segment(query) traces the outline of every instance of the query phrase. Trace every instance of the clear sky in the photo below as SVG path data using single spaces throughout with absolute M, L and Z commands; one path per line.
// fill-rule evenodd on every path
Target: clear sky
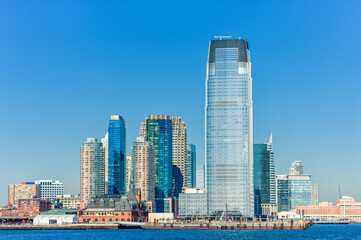
M 66 193 L 79 193 L 80 145 L 89 137 L 104 137 L 110 115 L 119 114 L 126 118 L 128 133 L 128 156 L 132 143 L 138 134 L 141 122 L 150 114 L 164 114 L 181 117 L 186 122 L 188 131 L 188 142 L 197 145 L 197 164 L 204 163 L 204 110 L 206 65 L 209 42 L 216 35 L 229 35 L 249 40 L 251 54 L 254 101 L 254 143 L 266 142 L 272 130 L 275 154 L 276 174 L 286 174 L 293 160 L 303 160 L 305 173 L 312 174 L 313 181 L 320 184 L 320 200 L 336 201 L 339 184 L 343 195 L 351 195 L 361 202 L 361 109 L 360 79 L 361 57 L 361 0 L 338 1 L 113 1 L 17 1 L 5 0 L 0 3 L 0 204 L 7 204 L 7 185 L 40 179 L 52 179 L 64 182 Z

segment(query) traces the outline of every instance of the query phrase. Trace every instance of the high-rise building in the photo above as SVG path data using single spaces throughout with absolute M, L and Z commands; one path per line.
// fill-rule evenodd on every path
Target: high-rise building
M 311 179 L 311 175 L 304 174 L 302 175 L 289 175 L 288 178 L 289 183 L 290 203 L 290 208 L 291 210 L 295 210 L 297 205 L 300 206 L 307 206 L 312 205 L 311 194 L 312 188 Z
M 197 167 L 196 172 L 196 188 L 203 189 L 205 188 L 205 168 L 203 164 L 202 166 L 199 170 Z
M 300 175 L 277 175 L 277 199 L 278 211 L 284 211 L 295 210 L 297 205 L 300 206 L 307 206 L 312 205 L 312 190 L 311 175 L 305 174 Z
M 289 175 L 302 175 L 303 173 L 303 165 L 302 161 L 294 161 L 292 164 L 292 165 L 289 170 Z
M 154 153 L 155 189 L 155 195 L 156 201 L 162 203 L 165 198 L 172 196 L 173 188 L 173 175 L 172 152 L 172 137 L 173 133 L 172 128 L 173 125 L 171 117 L 163 115 L 150 115 L 145 119 L 145 123 L 142 123 L 139 136 L 144 137 L 145 141 L 151 142 L 154 149 Z M 157 203 L 157 212 L 165 211 L 158 207 L 163 205 Z
M 132 175 L 132 156 L 126 156 L 126 191 L 128 192 L 130 187 Z
M 19 199 L 21 199 L 40 198 L 40 186 L 35 184 L 35 182 L 22 182 L 22 184 L 10 184 L 8 187 L 8 202 L 12 205 L 17 205 Z
M 227 205 L 227 210 L 237 212 L 241 214 L 250 216 L 254 214 L 253 162 L 253 111 L 252 88 L 251 65 L 247 40 L 214 40 L 210 42 L 207 68 L 206 91 L 206 181 L 208 197 L 208 208 L 209 214 L 213 214 L 217 211 L 223 211 Z
M 315 183 L 312 183 L 312 187 L 311 198 L 312 205 L 318 205 L 319 203 L 319 184 Z
M 260 208 L 261 204 L 276 204 L 276 190 L 275 175 L 274 156 L 272 144 L 272 132 L 270 137 L 269 142 L 262 144 L 254 144 L 254 186 L 255 202 L 254 200 L 255 208 L 255 214 L 261 214 Z
M 52 200 L 56 198 L 58 196 L 63 196 L 63 183 L 59 182 L 61 181 L 45 180 L 37 180 L 36 179 L 35 184 L 40 185 L 40 189 L 41 195 L 40 193 L 40 198 L 45 199 Z
M 105 168 L 105 194 L 109 193 L 108 192 L 108 161 L 108 131 L 105 135 L 105 137 L 101 139 L 101 142 L 104 149 Z
M 126 125 L 125 121 L 123 117 L 119 115 L 112 115 L 109 121 L 108 134 L 108 184 L 108 194 L 125 194 L 126 190 Z
M 187 144 L 187 187 L 191 188 L 195 188 L 196 186 L 196 146 L 193 144 Z
M 139 188 L 141 191 L 141 199 L 142 201 L 155 203 L 155 174 L 154 153 L 154 149 L 152 143 L 148 141 L 145 141 L 143 137 L 138 137 L 136 141 L 133 143 L 132 152 L 132 168 L 131 186 L 133 183 L 135 188 Z
M 289 189 L 288 180 L 288 176 L 286 175 L 277 175 L 276 178 L 276 183 L 277 195 L 276 193 L 277 198 L 276 200 L 277 204 L 278 212 L 289 211 L 290 209 Z
M 178 198 L 178 194 L 182 192 L 182 189 L 185 189 L 187 186 L 187 130 L 184 122 L 182 122 L 180 117 L 171 117 L 172 121 L 172 153 L 173 175 L 173 182 L 174 186 L 172 195 Z
M 93 197 L 104 194 L 105 190 L 105 172 L 104 149 L 101 143 L 95 138 L 88 138 L 86 142 L 85 141 L 81 147 L 81 154 L 80 158 L 81 162 L 80 169 L 80 196 L 81 200 L 80 207 L 85 208 L 90 198 Z

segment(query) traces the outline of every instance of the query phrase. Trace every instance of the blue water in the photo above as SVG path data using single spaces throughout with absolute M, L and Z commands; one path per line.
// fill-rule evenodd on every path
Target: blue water
M 299 240 L 312 239 L 316 240 L 321 239 L 348 239 L 361 239 L 361 225 L 317 225 L 312 228 L 305 230 L 297 231 L 275 230 L 266 231 L 264 230 L 240 230 L 236 231 L 208 230 L 129 230 L 0 230 L 0 239 L 14 239 L 18 240 L 27 239 L 55 239 L 75 240 L 84 239 L 102 239 L 106 240 L 117 239 L 137 240 L 170 239 L 207 239 L 211 240 L 220 239 L 243 239 L 247 240 L 254 239 L 262 239 L 260 240 L 275 239 L 279 240 L 286 239 Z

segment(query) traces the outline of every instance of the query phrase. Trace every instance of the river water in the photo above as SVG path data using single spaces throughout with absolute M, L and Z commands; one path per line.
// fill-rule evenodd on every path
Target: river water
M 243 239 L 247 240 L 258 239 L 264 240 L 273 239 L 281 240 L 284 239 L 301 240 L 312 239 L 316 240 L 321 239 L 341 239 L 339 240 L 361 239 L 361 225 L 314 225 L 314 227 L 306 230 L 295 230 L 291 231 L 283 230 L 230 230 L 167 230 L 126 230 L 0 230 L 0 239 L 13 239 L 20 240 L 24 239 L 28 240 L 37 239 L 63 239 L 68 240 L 93 239 L 102 240 L 123 239 L 130 240 L 177 239 L 210 239 L 208 240 L 223 239 L 229 240 L 238 239 Z

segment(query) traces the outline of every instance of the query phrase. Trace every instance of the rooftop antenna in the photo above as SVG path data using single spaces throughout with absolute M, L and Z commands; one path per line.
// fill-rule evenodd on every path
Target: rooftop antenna
M 222 38 L 232 38 L 232 36 L 214 36 L 215 38 L 219 38 L 219 40 L 222 40 Z

